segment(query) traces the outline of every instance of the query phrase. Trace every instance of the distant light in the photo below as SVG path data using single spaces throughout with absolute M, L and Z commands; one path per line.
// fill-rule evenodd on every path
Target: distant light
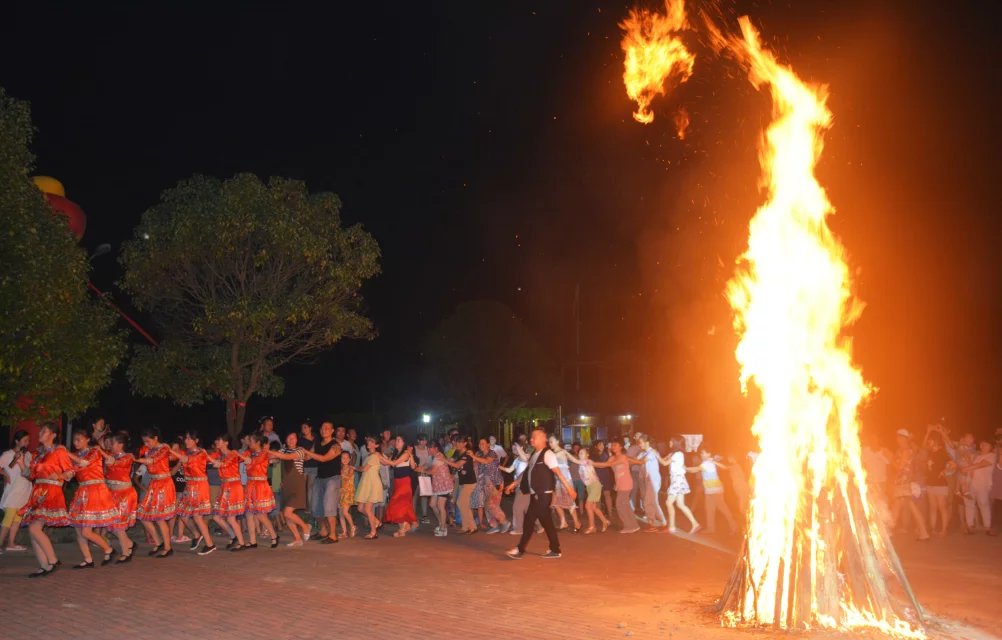
M 142 237 L 145 240 L 149 240 L 150 238 L 150 237 L 149 233 L 144 233 L 143 232 Z
M 587 420 L 587 416 L 583 415 L 580 415 L 579 417 L 580 421 L 584 421 Z
M 632 414 L 627 414 L 625 417 L 626 420 L 628 421 L 632 420 Z
M 427 413 L 423 413 L 425 414 L 422 414 L 421 419 L 422 423 L 426 424 L 430 424 L 431 422 L 431 415 Z

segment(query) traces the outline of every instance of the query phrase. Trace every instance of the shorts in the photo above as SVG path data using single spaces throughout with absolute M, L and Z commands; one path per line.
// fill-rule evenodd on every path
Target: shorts
M 315 482 L 318 497 L 317 506 L 322 508 L 314 511 L 315 515 L 322 517 L 325 516 L 334 517 L 339 515 L 340 490 L 341 486 L 341 476 L 337 475 L 329 478 L 317 478 Z
M 593 482 L 587 486 L 587 502 L 593 503 L 597 503 L 601 501 L 603 489 L 601 482 Z
M 18 507 L 5 507 L 2 523 L 3 528 L 14 528 L 18 526 L 21 521 L 21 517 L 18 513 L 19 509 Z
M 930 496 L 948 497 L 948 487 L 944 485 L 942 486 L 928 486 L 927 491 Z

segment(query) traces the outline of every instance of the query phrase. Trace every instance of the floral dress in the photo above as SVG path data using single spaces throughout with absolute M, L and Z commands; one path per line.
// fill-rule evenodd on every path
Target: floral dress
M 341 477 L 342 479 L 339 502 L 339 507 L 349 507 L 355 503 L 355 471 L 354 466 L 350 465 L 342 465 Z
M 496 455 L 493 451 L 489 451 L 481 457 L 490 458 L 490 463 L 484 464 L 478 462 L 474 462 L 474 466 L 476 478 L 476 485 L 471 495 L 471 508 L 475 509 L 484 507 L 489 493 L 489 487 L 501 483 L 499 467 L 499 463 Z
M 430 472 L 433 496 L 451 496 L 455 487 L 454 479 L 449 466 L 447 465 L 443 456 L 440 454 L 433 460 Z
M 670 455 L 669 475 L 670 477 L 670 482 L 668 490 L 668 495 L 685 495 L 690 493 L 690 488 L 686 476 L 686 468 L 684 455 L 681 451 L 677 451 Z
M 551 504 L 552 507 L 566 509 L 576 509 L 576 504 L 562 482 L 556 481 L 555 488 Z M 558 467 L 561 474 L 567 480 L 569 484 L 573 484 L 567 457 L 565 452 L 555 452 L 558 462 Z

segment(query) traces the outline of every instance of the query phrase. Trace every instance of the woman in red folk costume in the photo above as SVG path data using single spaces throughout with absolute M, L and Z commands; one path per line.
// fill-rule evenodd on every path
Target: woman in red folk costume
M 123 563 L 131 560 L 134 552 L 135 544 L 128 538 L 127 530 L 135 525 L 138 502 L 138 496 L 132 481 L 132 473 L 136 458 L 130 453 L 126 452 L 129 442 L 129 434 L 123 431 L 111 436 L 107 449 L 111 453 L 104 453 L 105 465 L 105 482 L 118 509 L 117 519 L 107 527 L 115 534 L 120 543 L 120 553 L 115 563 Z
M 40 449 L 31 466 L 30 475 L 33 482 L 32 494 L 20 511 L 23 526 L 28 526 L 33 549 L 41 567 L 28 577 L 45 576 L 53 572 L 60 564 L 50 540 L 44 531 L 44 526 L 57 527 L 69 526 L 69 521 L 62 486 L 64 481 L 72 476 L 73 464 L 78 463 L 85 467 L 88 463 L 69 453 L 64 446 L 55 444 L 58 436 L 57 428 L 50 424 L 43 424 L 38 433 Z
M 247 477 L 246 494 L 247 516 L 255 518 L 262 530 L 271 537 L 270 548 L 276 548 L 279 543 L 279 537 L 274 530 L 268 514 L 275 509 L 276 504 L 268 476 L 268 467 L 271 460 L 267 437 L 260 433 L 255 433 L 250 436 L 249 443 L 249 449 L 250 453 L 246 468 Z M 248 521 L 249 548 L 257 548 L 255 527 Z
M 213 507 L 213 519 L 220 527 L 229 532 L 231 539 L 226 548 L 232 551 L 241 551 L 246 548 L 240 524 L 237 519 L 247 511 L 243 487 L 240 481 L 239 464 L 248 460 L 237 452 L 230 449 L 230 438 L 226 435 L 220 435 L 215 439 L 216 455 L 209 463 L 218 468 L 221 486 L 219 495 Z
M 185 481 L 185 490 L 179 501 L 179 515 L 187 526 L 193 520 L 199 533 L 191 543 L 191 550 L 197 550 L 201 543 L 205 542 L 204 548 L 197 553 L 201 555 L 208 555 L 217 549 L 204 518 L 212 515 L 212 506 L 206 469 L 209 459 L 207 452 L 199 446 L 199 437 L 197 431 L 189 430 L 184 435 L 185 454 L 177 454 L 171 449 L 170 455 L 182 462 Z
M 111 562 L 114 550 L 104 537 L 95 533 L 94 529 L 106 528 L 116 523 L 119 518 L 118 508 L 105 482 L 105 475 L 100 448 L 92 443 L 87 432 L 83 430 L 75 430 L 72 441 L 81 462 L 87 462 L 86 466 L 80 466 L 75 473 L 78 483 L 78 487 L 68 511 L 70 524 L 76 531 L 77 541 L 83 556 L 83 562 L 73 567 L 75 569 L 94 568 L 95 564 L 90 549 L 90 542 L 100 548 L 104 555 L 102 566 Z
M 173 555 L 168 521 L 176 515 L 176 493 L 170 471 L 169 447 L 159 442 L 160 432 L 155 426 L 143 430 L 142 439 L 147 449 L 146 457 L 137 458 L 138 463 L 146 465 L 149 479 L 148 489 L 137 509 L 137 518 L 143 525 L 155 546 L 148 555 L 164 558 Z

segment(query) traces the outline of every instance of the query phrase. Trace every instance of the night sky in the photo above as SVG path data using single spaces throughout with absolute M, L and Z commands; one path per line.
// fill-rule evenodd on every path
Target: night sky
M 15 4 L 0 25 L 0 86 L 32 105 L 38 173 L 57 177 L 90 217 L 84 245 L 121 244 L 161 192 L 194 173 L 226 177 L 244 171 L 304 179 L 312 190 L 339 193 L 346 223 L 361 222 L 382 245 L 383 273 L 363 290 L 380 335 L 374 342 L 343 343 L 313 365 L 288 367 L 286 395 L 252 402 L 249 414 L 275 413 L 283 430 L 305 416 L 337 415 L 366 427 L 403 422 L 438 406 L 425 390 L 419 340 L 461 301 L 489 297 L 509 304 L 537 335 L 556 364 L 574 361 L 574 290 L 580 284 L 582 393 L 565 377 L 564 410 L 636 413 L 652 432 L 697 431 L 744 440 L 750 405 L 740 398 L 728 308 L 722 292 L 746 239 L 746 223 L 760 201 L 756 144 L 769 114 L 768 97 L 755 92 L 737 70 L 695 43 L 695 77 L 671 96 L 656 102 L 654 124 L 636 124 L 622 86 L 618 27 L 628 3 L 542 2 L 329 3 L 299 10 L 286 4 L 224 8 L 223 3 Z M 819 173 L 838 212 L 831 224 L 847 246 L 866 313 L 853 330 L 858 362 L 880 391 L 864 413 L 865 427 L 881 434 L 946 417 L 951 426 L 985 432 L 998 427 L 1002 380 L 1002 296 L 999 135 L 1002 77 L 996 3 L 818 1 L 737 3 L 762 29 L 768 42 L 807 79 L 830 84 L 834 120 Z M 101 397 L 101 410 L 120 426 L 222 424 L 221 403 L 182 412 L 165 402 L 130 399 L 122 372 Z M 94 283 L 113 292 L 120 272 L 113 255 L 95 260 Z M 676 139 L 670 115 L 683 104 L 693 117 L 686 141 Z

